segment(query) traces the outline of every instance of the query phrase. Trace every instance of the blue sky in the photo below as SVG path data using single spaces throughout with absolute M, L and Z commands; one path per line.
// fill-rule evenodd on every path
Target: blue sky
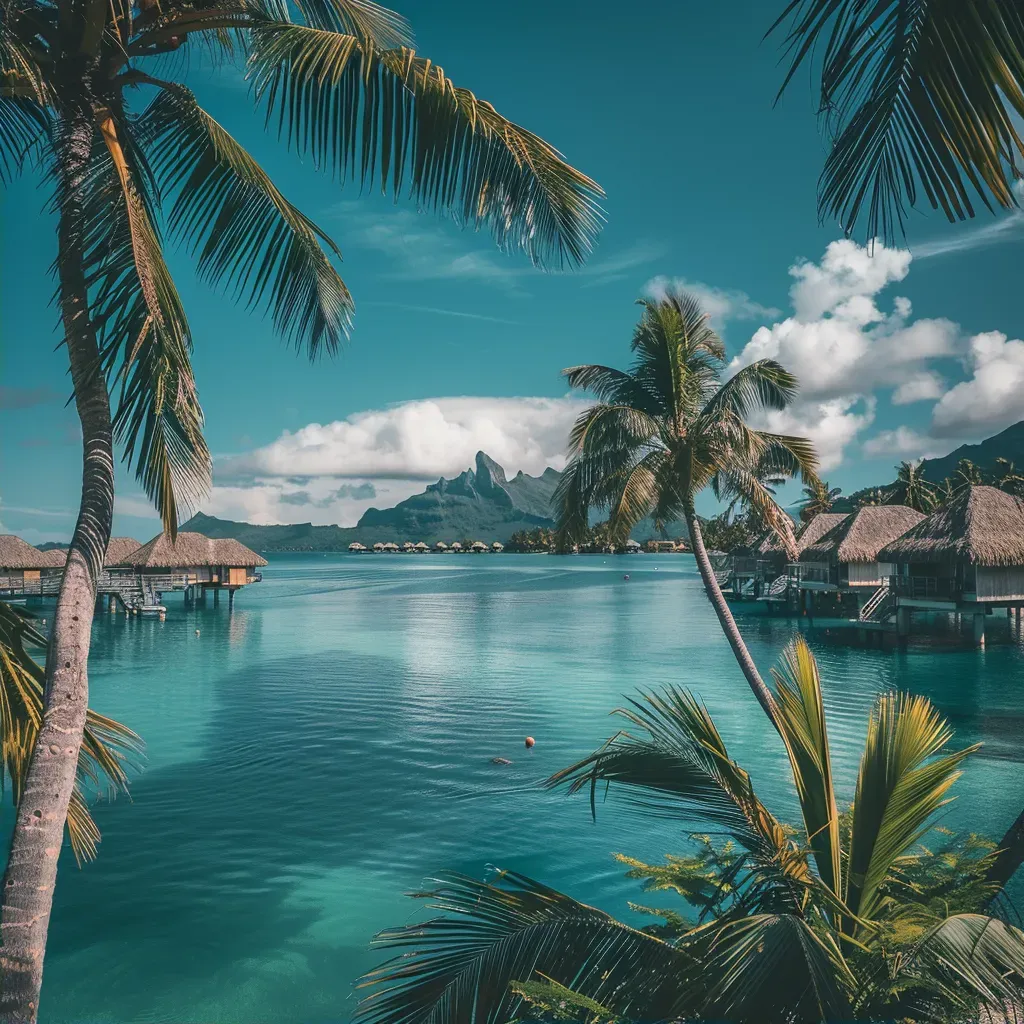
M 775 42 L 761 42 L 774 10 L 762 0 L 710 6 L 649 0 L 635 19 L 608 2 L 405 0 L 395 6 L 412 22 L 419 50 L 504 114 L 545 137 L 606 189 L 607 225 L 587 269 L 575 274 L 540 274 L 522 257 L 499 254 L 486 235 L 466 232 L 401 202 L 339 186 L 296 159 L 265 132 L 236 73 L 191 66 L 189 79 L 210 111 L 260 158 L 283 191 L 334 236 L 346 258 L 341 270 L 358 304 L 352 343 L 340 359 L 311 365 L 278 342 L 268 323 L 195 281 L 187 254 L 176 251 L 170 260 L 189 313 L 196 347 L 194 362 L 218 471 L 204 511 L 256 521 L 353 522 L 369 504 L 389 505 L 441 473 L 458 473 L 481 446 L 513 472 L 557 464 L 575 407 L 558 375 L 561 367 L 587 361 L 626 365 L 636 297 L 666 281 L 682 281 L 702 292 L 738 362 L 772 353 L 805 378 L 805 398 L 781 427 L 805 430 L 819 441 L 829 480 L 847 490 L 889 478 L 898 458 L 945 452 L 1024 417 L 1024 320 L 1017 282 L 1024 216 L 999 214 L 954 227 L 930 212 L 911 218 L 906 251 L 877 249 L 872 257 L 816 218 L 815 187 L 823 156 L 809 81 L 800 78 L 778 108 L 772 104 L 781 73 Z M 35 541 L 70 535 L 79 486 L 80 448 L 51 297 L 55 223 L 43 212 L 47 196 L 29 175 L 8 190 L 0 204 L 0 526 Z M 115 531 L 145 539 L 159 527 L 133 480 L 122 476 Z

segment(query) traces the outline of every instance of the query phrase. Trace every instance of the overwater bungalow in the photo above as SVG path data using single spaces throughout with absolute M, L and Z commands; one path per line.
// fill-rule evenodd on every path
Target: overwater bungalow
M 924 519 L 923 514 L 905 505 L 864 506 L 843 518 L 815 540 L 806 543 L 803 537 L 798 543 L 799 559 L 791 568 L 802 591 L 859 592 L 862 597 L 870 595 L 864 588 L 879 588 L 892 572 L 892 566 L 879 558 L 880 550 Z
M 372 549 L 375 553 L 380 553 L 384 552 L 385 548 L 385 543 L 377 541 L 373 544 Z
M 450 549 L 453 552 L 461 552 L 463 549 L 461 542 L 456 541 L 451 544 Z
M 448 545 L 442 541 L 438 541 L 434 546 L 434 550 L 439 553 L 444 553 L 448 551 Z
M 62 548 L 54 548 L 42 553 L 48 562 L 47 567 L 41 572 L 45 576 L 59 576 L 63 574 L 63 570 L 67 561 L 67 550 Z
M 631 554 L 640 553 L 642 550 L 641 544 L 632 538 L 628 538 L 624 546 L 626 552 Z
M 401 548 L 402 552 L 406 553 L 410 553 L 414 551 L 415 547 L 412 542 L 407 541 L 402 544 Z
M 498 541 L 494 541 L 491 546 L 491 550 L 496 553 L 501 553 L 504 549 L 504 545 Z
M 473 553 L 483 553 L 488 551 L 488 544 L 478 540 L 472 543 L 470 550 Z
M 142 546 L 140 542 L 130 537 L 112 537 L 108 543 L 103 565 L 107 568 L 120 565 L 126 562 L 131 554 L 138 550 Z
M 907 631 L 912 610 L 951 611 L 973 615 L 975 642 L 984 643 L 985 616 L 997 607 L 1020 609 L 1024 606 L 1024 501 L 990 486 L 973 486 L 966 489 L 956 498 L 883 547 L 878 557 L 893 566 L 890 587 L 895 597 L 897 622 L 900 631 Z
M 52 561 L 48 554 L 40 551 L 17 536 L 11 535 L 0 535 L 0 591 L 24 591 L 26 583 L 30 584 L 29 589 L 38 584 L 44 571 L 52 568 Z
M 425 542 L 421 541 L 417 542 L 414 548 L 416 553 L 426 553 L 430 550 L 428 545 Z
M 400 550 L 399 546 L 394 542 L 386 542 L 383 546 L 383 551 L 386 553 L 398 553 Z
M 348 547 L 348 551 L 351 553 L 362 553 L 367 551 L 367 547 L 359 542 L 352 542 Z

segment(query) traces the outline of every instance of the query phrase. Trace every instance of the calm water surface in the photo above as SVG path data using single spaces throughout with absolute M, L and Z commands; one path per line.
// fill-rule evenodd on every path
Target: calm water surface
M 417 906 L 403 894 L 443 867 L 482 875 L 489 864 L 513 867 L 618 914 L 636 891 L 610 856 L 616 850 L 652 859 L 679 848 L 680 836 L 668 823 L 646 820 L 613 799 L 591 821 L 587 801 L 536 790 L 534 783 L 592 749 L 614 729 L 607 713 L 634 688 L 680 683 L 701 693 L 732 751 L 749 769 L 762 796 L 784 814 L 793 809 L 782 752 L 732 660 L 688 555 L 631 558 L 298 556 L 273 558 L 262 583 L 243 592 L 236 604 L 187 610 L 172 596 L 165 623 L 105 615 L 96 620 L 91 674 L 93 706 L 131 725 L 148 741 L 148 766 L 126 799 L 95 810 L 104 839 L 98 861 L 79 871 L 68 854 L 63 862 L 50 936 L 43 1006 L 44 1022 L 331 1022 L 347 1020 L 354 1003 L 352 981 L 377 960 L 367 946 L 375 930 L 412 919 Z M 836 770 L 845 800 L 851 797 L 866 713 L 876 693 L 895 686 L 926 694 L 954 721 L 960 741 L 986 744 L 969 766 L 949 819 L 999 834 L 1024 801 L 1024 660 L 1005 620 L 983 653 L 938 643 L 898 652 L 856 649 L 812 638 L 825 682 Z M 740 625 L 763 671 L 771 666 L 796 624 L 747 618 Z M 534 751 L 522 747 L 527 733 L 538 739 Z

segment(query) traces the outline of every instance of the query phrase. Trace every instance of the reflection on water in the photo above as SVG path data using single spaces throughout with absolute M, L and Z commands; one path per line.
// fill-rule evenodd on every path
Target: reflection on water
M 297 556 L 272 560 L 261 584 L 244 591 L 230 613 L 226 604 L 186 609 L 169 597 L 166 622 L 105 615 L 96 621 L 92 674 L 93 705 L 135 727 L 148 741 L 149 764 L 132 797 L 96 810 L 104 838 L 99 861 L 80 872 L 65 859 L 52 922 L 43 1021 L 283 1022 L 342 1021 L 352 1009 L 351 980 L 375 961 L 366 946 L 377 928 L 408 920 L 415 907 L 401 895 L 444 866 L 481 874 L 488 863 L 512 866 L 619 914 L 636 892 L 609 856 L 614 850 L 656 858 L 683 842 L 672 823 L 646 819 L 613 800 L 591 822 L 586 802 L 536 789 L 536 782 L 590 750 L 616 728 L 607 713 L 635 688 L 677 683 L 698 690 L 764 798 L 784 814 L 794 810 L 783 754 L 735 667 L 689 558 L 645 556 L 629 561 L 630 582 L 615 558 Z M 1020 764 L 1024 686 L 1019 639 L 993 637 L 982 653 L 943 642 L 881 652 L 812 638 L 825 684 L 838 785 L 843 799 L 851 798 L 867 712 L 877 692 L 899 687 L 927 694 L 953 721 L 961 742 L 984 741 L 984 750 L 969 766 L 948 819 L 999 833 L 1024 801 Z M 740 623 L 759 663 L 767 671 L 798 623 L 750 617 Z M 522 746 L 527 733 L 538 739 L 532 752 Z

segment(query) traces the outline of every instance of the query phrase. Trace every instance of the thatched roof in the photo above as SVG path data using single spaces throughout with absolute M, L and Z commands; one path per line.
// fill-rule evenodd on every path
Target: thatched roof
M 385 546 L 383 542 L 377 542 L 373 543 L 373 550 L 378 551 L 383 551 Z
M 48 559 L 47 554 L 30 545 L 19 537 L 12 535 L 0 535 L 0 569 L 16 570 L 48 568 L 53 564 Z
M 462 546 L 461 542 L 456 541 L 451 544 L 451 549 L 461 550 Z
M 885 547 L 880 556 L 882 560 L 894 562 L 964 562 L 984 566 L 1024 565 L 1024 502 L 1010 494 L 989 486 L 973 486 Z
M 67 549 L 55 548 L 42 553 L 47 562 L 47 566 L 51 568 L 60 568 L 64 567 L 67 561 Z
M 177 535 L 176 541 L 172 544 L 169 537 L 162 533 L 127 556 L 121 564 L 141 568 L 178 569 L 196 567 L 233 566 L 237 567 L 264 566 L 268 564 L 266 560 L 234 539 L 212 539 L 198 533 L 184 532 Z
M 429 550 L 429 546 L 425 542 L 421 541 L 415 544 L 415 549 L 419 551 L 425 551 Z
M 112 537 L 108 543 L 104 563 L 108 566 L 116 565 L 125 563 L 133 553 L 141 547 L 138 541 L 130 537 Z
M 798 554 L 802 555 L 805 549 L 814 544 L 830 531 L 846 519 L 848 515 L 840 513 L 819 513 L 812 518 L 796 538 Z
M 442 551 L 447 550 L 448 546 L 443 541 L 439 541 L 435 543 L 435 548 Z
M 803 547 L 800 553 L 800 561 L 837 561 L 841 563 L 863 563 L 878 561 L 880 550 L 913 527 L 924 518 L 923 514 L 905 505 L 864 506 L 846 517 L 814 542 Z

